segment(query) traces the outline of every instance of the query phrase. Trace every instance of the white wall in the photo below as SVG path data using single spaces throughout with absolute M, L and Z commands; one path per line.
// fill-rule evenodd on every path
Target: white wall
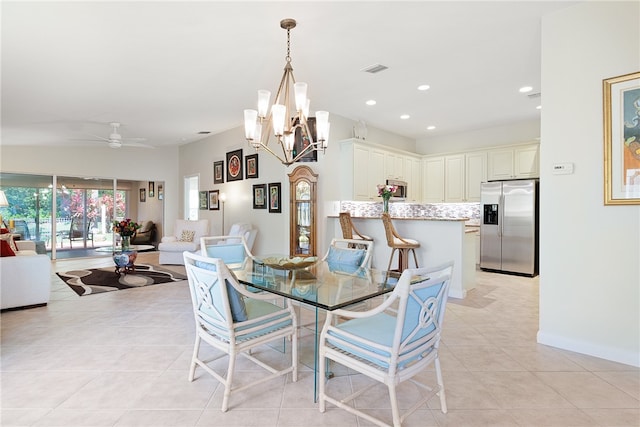
M 421 154 L 435 154 L 466 151 L 472 149 L 478 149 L 489 147 L 529 142 L 540 139 L 540 120 L 538 119 L 497 126 L 438 137 L 427 137 L 417 140 L 416 144 L 415 151 Z
M 164 214 L 167 221 L 172 223 L 177 217 L 181 203 L 178 199 L 178 185 L 181 185 L 177 172 L 178 166 L 178 147 L 151 149 L 129 148 L 112 149 L 107 147 L 39 147 L 2 146 L 0 154 L 0 170 L 4 172 L 85 177 L 114 178 L 142 181 L 151 180 L 164 183 Z M 132 195 L 138 200 L 138 193 Z
M 543 19 L 542 70 L 542 92 L 543 96 L 541 154 L 540 328 L 538 342 L 640 367 L 640 206 L 603 206 L 603 155 L 602 79 L 640 71 L 640 2 L 586 2 L 547 16 Z M 551 175 L 552 165 L 559 162 L 575 163 L 575 172 L 571 175 Z

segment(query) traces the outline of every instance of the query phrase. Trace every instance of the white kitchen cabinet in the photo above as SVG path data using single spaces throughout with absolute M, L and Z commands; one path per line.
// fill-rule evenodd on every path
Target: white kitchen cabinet
M 489 150 L 488 155 L 488 171 L 487 176 L 488 180 L 497 180 L 527 178 L 535 178 L 539 177 L 539 144 L 527 144 L 529 145 L 515 146 L 499 149 Z
M 386 179 L 397 180 L 401 180 L 406 181 L 407 177 L 405 173 L 405 162 L 404 164 L 405 157 L 401 154 L 393 152 L 385 152 L 385 175 Z
M 487 180 L 487 153 L 483 151 L 479 152 L 476 152 L 465 154 L 465 202 L 480 202 L 481 183 Z
M 424 177 L 423 181 L 424 201 L 426 203 L 441 203 L 445 201 L 445 158 L 440 156 L 436 157 L 428 157 L 424 158 Z
M 539 144 L 534 145 L 518 147 L 514 148 L 514 170 L 516 178 L 539 178 Z
M 445 201 L 455 203 L 464 201 L 465 195 L 465 154 L 455 155 L 445 156 L 445 178 L 444 182 L 445 188 Z
M 344 185 L 341 188 L 341 198 L 345 200 L 370 201 L 378 200 L 376 185 L 385 183 L 385 151 L 353 139 L 341 141 L 341 170 L 348 172 L 341 176 Z
M 405 161 L 405 170 L 410 170 L 409 176 L 407 181 L 408 185 L 408 193 L 407 202 L 413 202 L 420 203 L 423 201 L 422 160 L 414 157 L 408 157 Z

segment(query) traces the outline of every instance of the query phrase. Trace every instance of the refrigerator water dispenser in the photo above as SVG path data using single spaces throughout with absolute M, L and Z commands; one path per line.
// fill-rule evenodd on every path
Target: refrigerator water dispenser
M 484 204 L 483 207 L 483 224 L 492 225 L 498 225 L 498 204 Z

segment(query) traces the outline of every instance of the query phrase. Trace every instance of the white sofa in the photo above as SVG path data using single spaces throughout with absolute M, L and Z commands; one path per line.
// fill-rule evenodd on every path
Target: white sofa
M 161 242 L 158 246 L 159 260 L 159 264 L 169 264 L 184 265 L 183 251 L 186 251 L 194 253 L 200 251 L 200 238 L 209 234 L 209 224 L 208 220 L 177 220 L 173 232 L 174 236 L 166 236 L 162 237 Z M 193 231 L 193 236 L 191 241 L 180 241 L 184 231 Z
M 51 260 L 47 255 L 37 254 L 35 242 L 31 241 L 15 241 L 18 248 L 17 256 L 0 257 L 0 309 L 26 308 L 45 305 L 49 302 L 51 289 Z

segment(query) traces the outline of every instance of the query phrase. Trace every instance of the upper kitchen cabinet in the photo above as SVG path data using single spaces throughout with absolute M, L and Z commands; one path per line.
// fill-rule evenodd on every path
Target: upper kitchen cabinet
M 424 163 L 424 177 L 423 181 L 424 199 L 424 203 L 441 203 L 445 201 L 445 157 L 441 156 L 434 157 L 425 157 L 423 161 Z
M 465 155 L 465 202 L 480 202 L 481 183 L 487 181 L 487 154 L 484 150 L 477 152 L 469 153 Z
M 486 152 L 481 151 L 464 154 L 455 154 L 444 156 L 424 157 L 424 178 L 423 183 L 426 203 L 437 203 L 446 202 L 450 203 L 475 202 L 480 200 L 480 183 L 486 181 L 487 159 Z
M 378 200 L 377 190 L 376 185 L 385 183 L 385 152 L 382 150 L 367 143 L 354 139 L 351 139 L 340 142 L 341 156 L 341 170 L 345 172 L 341 175 L 344 185 L 341 186 L 341 196 L 342 200 L 371 201 Z
M 346 172 L 342 177 L 344 184 L 341 195 L 342 200 L 371 201 L 379 201 L 377 190 L 377 185 L 386 183 L 386 179 L 407 181 L 409 196 L 406 201 L 421 201 L 422 191 L 422 162 L 419 156 L 398 150 L 391 149 L 384 146 L 356 139 L 349 139 L 340 142 L 341 156 L 341 169 Z
M 490 150 L 488 152 L 488 165 L 487 180 L 498 180 L 524 178 L 535 178 L 539 177 L 539 144 L 522 145 Z

